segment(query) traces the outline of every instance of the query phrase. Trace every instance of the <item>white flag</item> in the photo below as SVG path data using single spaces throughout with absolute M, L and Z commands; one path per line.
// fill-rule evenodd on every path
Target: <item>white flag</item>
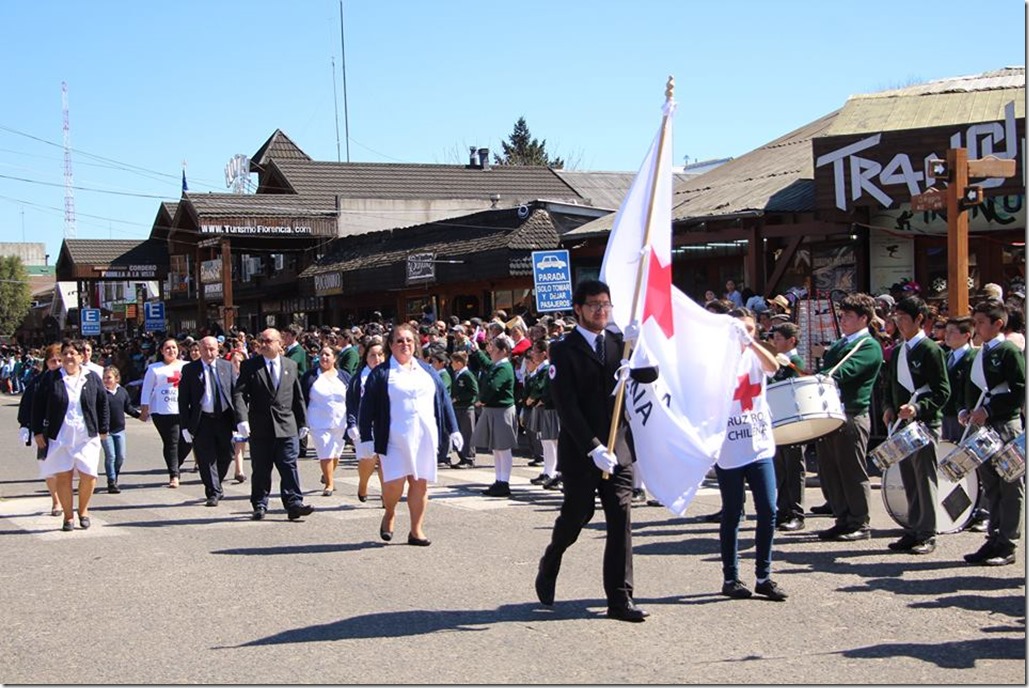
M 682 515 L 714 462 L 724 440 L 741 346 L 740 329 L 732 318 L 707 312 L 672 285 L 671 252 L 672 149 L 671 122 L 675 102 L 667 101 L 661 127 L 616 217 L 606 247 L 600 278 L 611 288 L 614 322 L 622 331 L 638 329 L 639 335 L 630 363 L 633 368 L 657 367 L 660 376 L 653 383 L 630 382 L 624 399 L 632 431 L 638 467 L 649 492 L 677 515 Z M 639 270 L 643 275 L 638 299 L 633 303 Z

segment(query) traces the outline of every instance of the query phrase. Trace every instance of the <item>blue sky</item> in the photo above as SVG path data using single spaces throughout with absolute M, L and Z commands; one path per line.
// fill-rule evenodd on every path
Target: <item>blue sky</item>
M 345 0 L 347 102 L 351 161 L 464 164 L 471 144 L 498 150 L 520 115 L 551 152 L 581 170 L 637 170 L 658 125 L 666 77 L 675 75 L 678 107 L 674 127 L 675 163 L 740 155 L 843 105 L 849 95 L 1025 63 L 1025 4 L 1008 0 L 973 5 L 966 2 L 844 1 L 545 0 L 484 1 Z M 3 0 L 0 11 L 0 241 L 45 241 L 54 262 L 63 236 L 64 194 L 61 81 L 68 83 L 72 153 L 78 238 L 146 238 L 161 201 L 179 198 L 184 159 L 191 192 L 225 191 L 224 165 L 235 153 L 252 154 L 279 127 L 316 160 L 337 159 L 332 61 L 335 57 L 340 137 L 344 131 L 338 0 L 137 2 L 106 0 Z M 957 45 L 950 53 L 931 47 Z

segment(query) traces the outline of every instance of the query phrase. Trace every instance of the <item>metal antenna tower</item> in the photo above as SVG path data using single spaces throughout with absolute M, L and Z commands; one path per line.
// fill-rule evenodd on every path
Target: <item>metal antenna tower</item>
M 62 97 L 63 123 L 64 166 L 65 198 L 64 239 L 76 238 L 76 223 L 74 207 L 73 181 L 71 155 L 69 117 L 69 112 L 66 82 L 62 81 L 61 87 Z

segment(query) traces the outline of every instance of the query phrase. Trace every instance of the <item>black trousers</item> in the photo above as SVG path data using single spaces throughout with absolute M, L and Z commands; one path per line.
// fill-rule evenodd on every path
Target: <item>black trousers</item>
M 869 506 L 870 500 L 870 486 L 866 458 L 870 427 L 870 419 L 867 412 L 856 416 L 848 414 L 846 422 L 840 429 L 816 440 L 819 474 L 837 525 L 846 530 L 868 527 L 870 520 Z
M 233 460 L 233 448 L 231 439 L 233 431 L 232 416 L 228 413 L 210 416 L 202 414 L 193 445 L 193 449 L 207 498 L 223 498 L 222 483 Z
M 280 477 L 280 495 L 284 508 L 289 509 L 303 505 L 303 497 L 300 487 L 297 465 L 299 441 L 297 437 L 278 438 L 256 437 L 250 436 L 250 449 L 252 469 L 251 502 L 254 509 L 261 508 L 266 509 L 271 488 L 271 473 L 273 466 L 277 469 Z
M 181 467 L 192 448 L 191 444 L 186 442 L 181 436 L 180 419 L 179 414 L 150 414 L 154 424 L 158 431 L 163 443 L 163 456 L 171 479 L 179 477 Z
M 806 475 L 803 451 L 805 445 L 786 445 L 777 447 L 773 462 L 775 474 L 777 493 L 777 523 L 782 523 L 793 518 L 804 520 L 804 495 Z
M 563 473 L 564 500 L 553 530 L 550 544 L 546 549 L 541 562 L 541 569 L 545 575 L 556 577 L 559 571 L 563 554 L 577 539 L 583 527 L 590 522 L 595 512 L 595 496 L 599 494 L 606 521 L 606 538 L 603 563 L 603 580 L 605 593 L 609 607 L 624 607 L 632 600 L 633 582 L 631 519 L 631 502 L 634 479 L 634 465 L 618 467 L 608 480 L 603 480 L 601 472 L 591 465 L 584 474 L 577 471 Z

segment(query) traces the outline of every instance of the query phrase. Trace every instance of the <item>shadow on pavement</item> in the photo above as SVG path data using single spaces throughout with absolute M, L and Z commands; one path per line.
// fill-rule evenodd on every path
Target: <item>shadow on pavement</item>
M 1004 614 L 1014 618 L 1025 618 L 1025 596 L 1019 596 L 987 597 L 970 595 L 955 595 L 927 601 L 913 603 L 908 606 L 915 609 L 938 608 L 957 608 L 969 610 Z M 1020 632 L 1025 633 L 1024 626 Z
M 606 602 L 600 599 L 559 601 L 549 610 L 534 602 L 503 605 L 493 609 L 463 610 L 416 610 L 374 613 L 345 618 L 326 624 L 307 626 L 285 631 L 234 646 L 216 646 L 212 649 L 221 649 L 312 642 L 323 642 L 352 639 L 369 639 L 390 637 L 415 636 L 448 631 L 485 631 L 485 627 L 506 622 L 537 622 L 561 620 L 596 615 L 589 607 L 606 608 Z
M 906 643 L 892 643 L 852 649 L 836 653 L 848 658 L 867 659 L 894 659 L 898 657 L 909 657 L 931 663 L 943 668 L 966 669 L 974 668 L 977 660 L 1004 659 L 1025 660 L 1025 637 L 1020 638 L 987 638 L 973 640 L 926 644 Z
M 371 549 L 379 549 L 389 546 L 385 543 L 371 541 L 355 543 L 334 543 L 244 548 L 235 548 L 211 551 L 212 554 L 251 556 L 309 554 L 317 554 L 356 551 Z

